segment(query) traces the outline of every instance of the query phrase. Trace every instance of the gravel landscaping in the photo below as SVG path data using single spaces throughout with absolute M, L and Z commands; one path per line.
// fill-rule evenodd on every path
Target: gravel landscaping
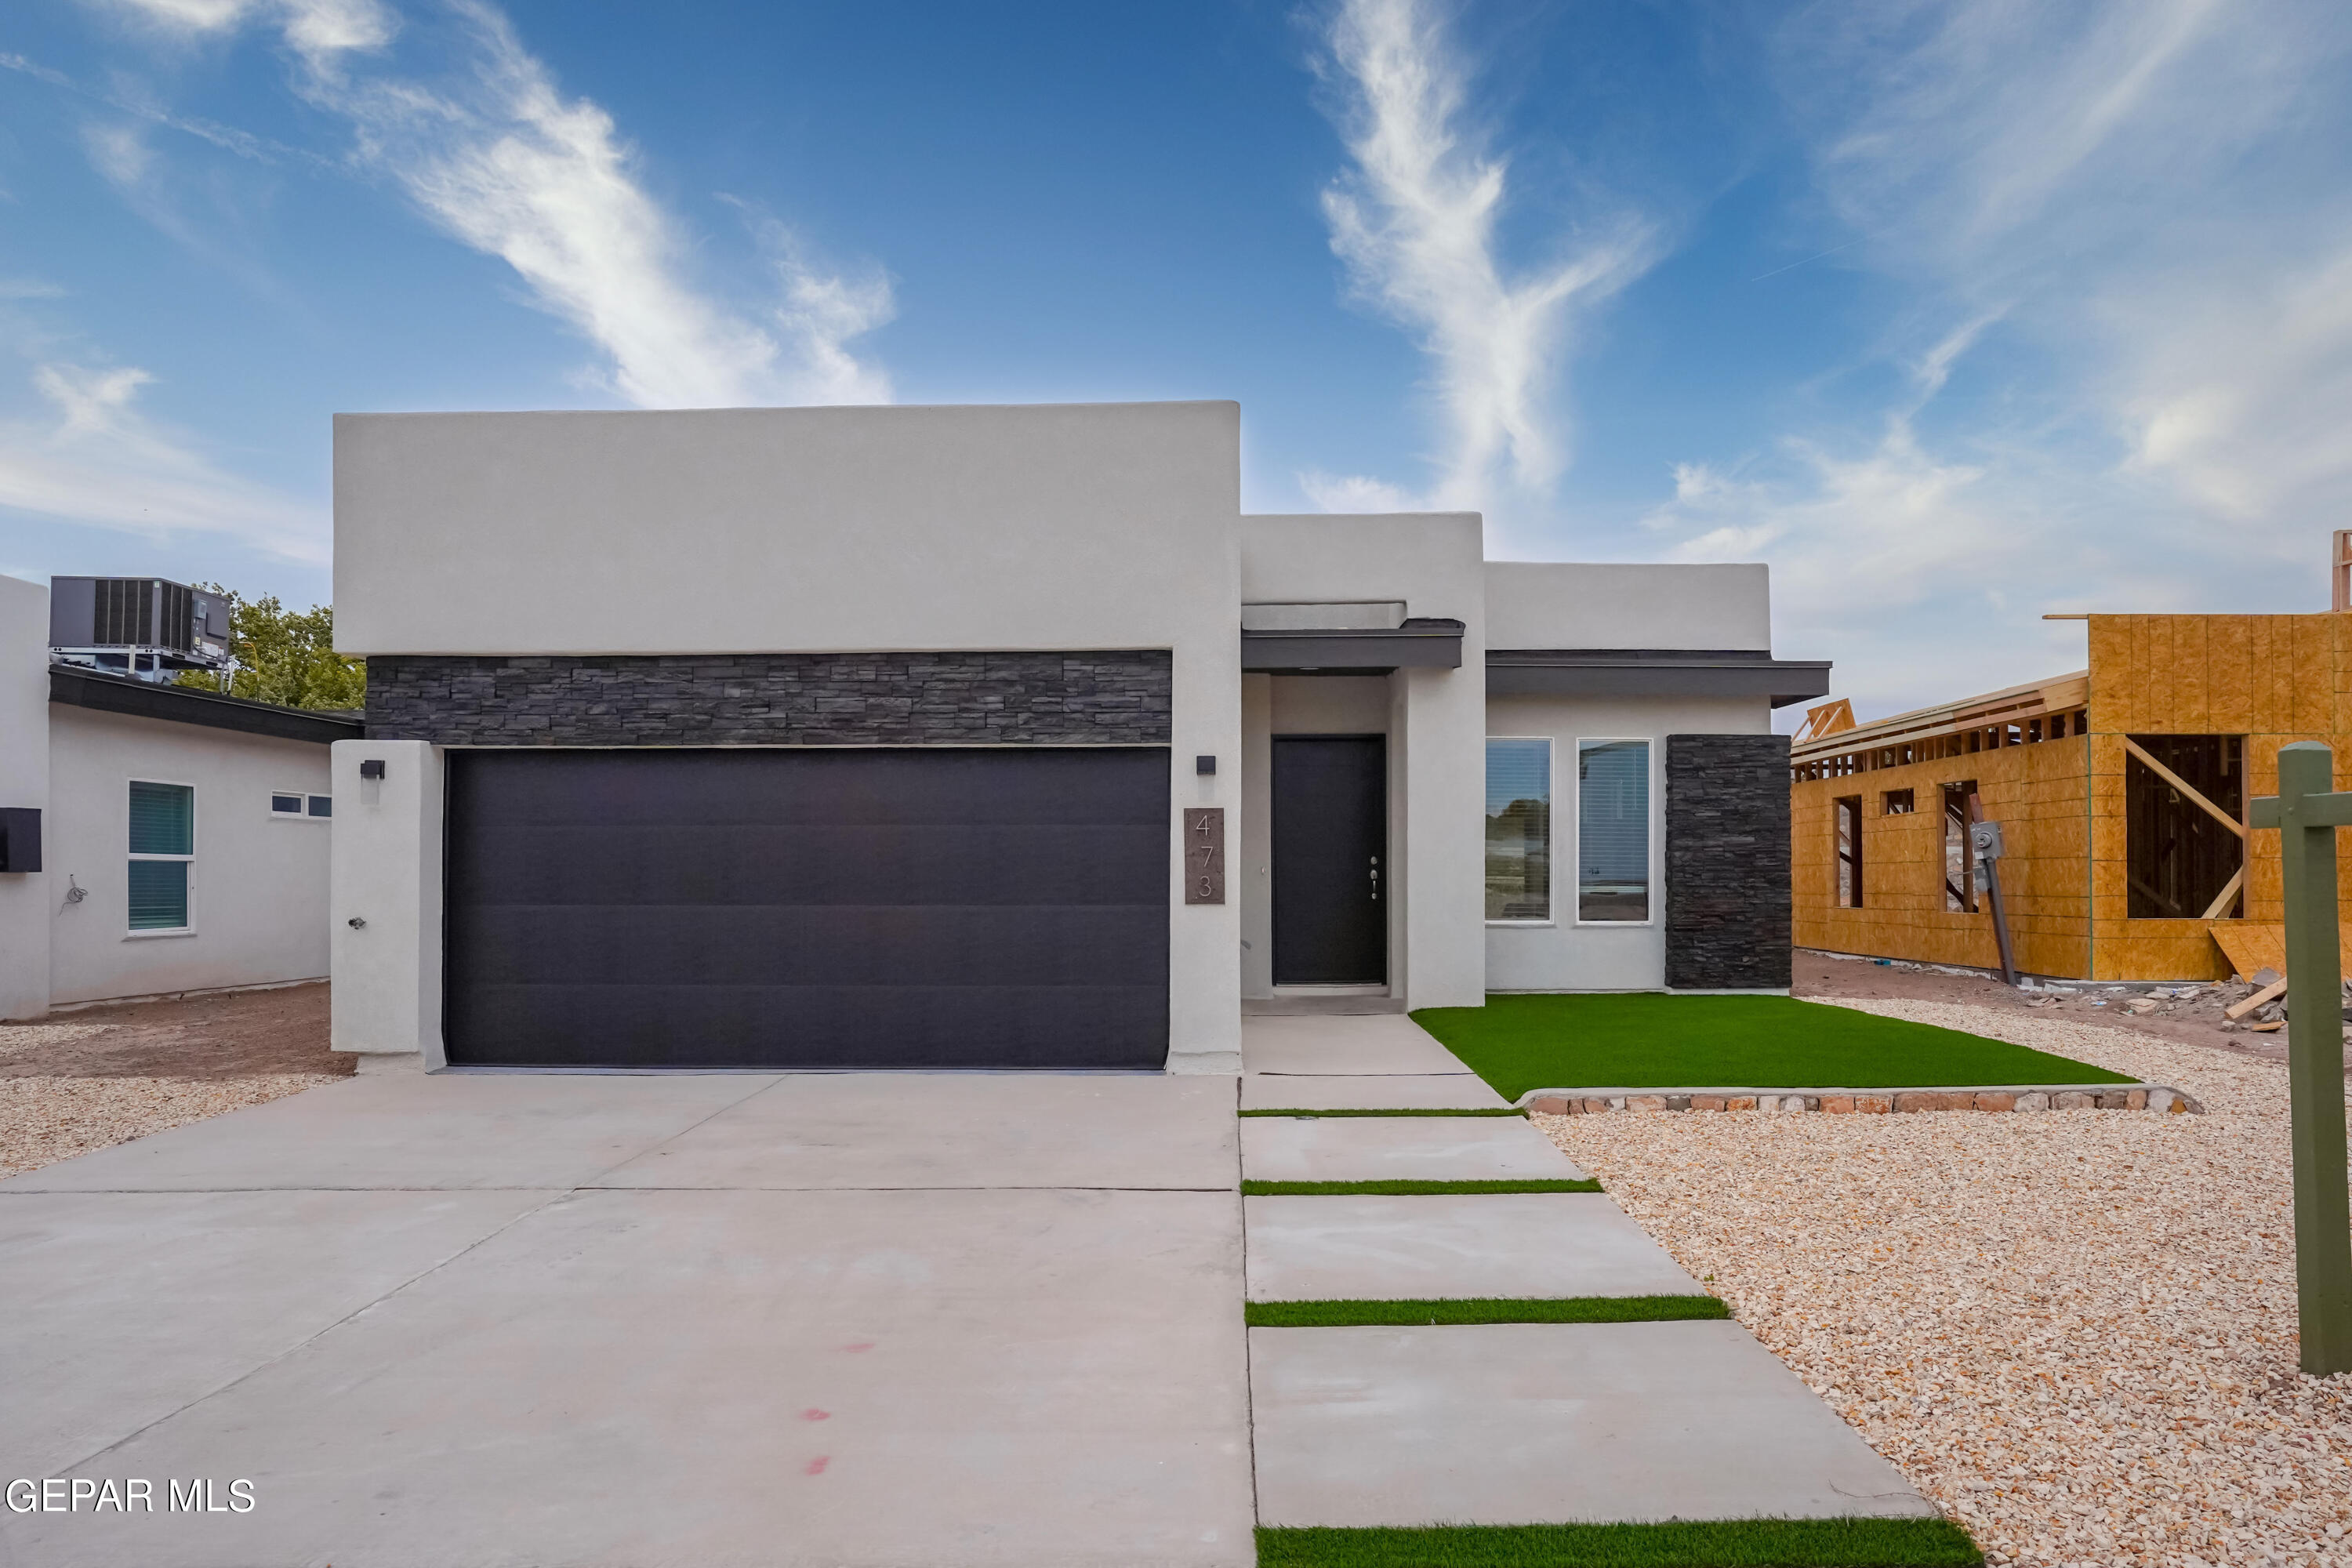
M 2312 1380 L 2296 1369 L 2286 1080 L 2280 1064 L 2025 1010 L 1908 1000 L 1843 1001 L 1841 1005 L 1986 1036 L 2181 1088 L 2203 1102 L 2205 1116 L 1929 1113 L 1901 1116 L 1612 1114 L 1532 1119 L 1878 1449 L 1976 1535 L 1992 1563 L 2029 1564 L 2352 1564 L 2352 1378 Z
M 328 1049 L 328 986 L 320 983 L 257 991 L 189 995 L 74 1010 L 53 1023 L 0 1025 L 0 1176 L 15 1174 L 146 1135 L 282 1097 L 350 1074 L 351 1060 Z

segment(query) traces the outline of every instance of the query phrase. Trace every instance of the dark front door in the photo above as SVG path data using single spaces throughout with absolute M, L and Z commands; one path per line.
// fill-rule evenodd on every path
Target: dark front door
M 1385 984 L 1387 913 L 1391 869 L 1387 863 L 1384 738 L 1380 736 L 1300 736 L 1272 739 L 1273 974 L 1276 984 Z
M 448 773 L 446 1038 L 451 1062 L 479 1065 L 660 1068 L 1159 1068 L 1168 1038 L 1170 835 L 1169 753 L 1160 748 L 998 748 L 453 751 Z

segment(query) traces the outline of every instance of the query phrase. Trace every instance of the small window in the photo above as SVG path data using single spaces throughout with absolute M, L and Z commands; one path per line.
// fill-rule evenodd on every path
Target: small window
M 1863 857 L 1863 802 L 1860 796 L 1836 798 L 1833 803 L 1835 821 L 1838 907 L 1856 909 L 1864 907 Z
M 1885 792 L 1883 802 L 1883 814 L 1889 816 L 1912 814 L 1915 810 L 1915 791 L 1906 789 Z
M 1650 917 L 1650 742 L 1599 740 L 1578 742 L 1578 920 L 1596 923 L 1646 923 Z
M 129 784 L 128 881 L 128 925 L 132 931 L 184 930 L 190 926 L 190 872 L 194 843 L 194 787 L 134 780 Z
M 331 817 L 331 796 L 314 795 L 308 797 L 308 816 L 316 818 Z
M 1549 851 L 1551 742 L 1545 738 L 1490 738 L 1487 742 L 1486 826 L 1486 917 L 1490 922 L 1547 921 L 1551 919 Z
M 304 796 L 299 794 L 273 793 L 270 797 L 270 809 L 273 814 L 299 816 L 304 812 Z
M 1969 831 L 1977 788 L 1976 781 L 1962 781 L 1943 784 L 1945 909 L 1948 912 L 1978 913 L 1978 895 L 1973 878 L 1974 863 Z

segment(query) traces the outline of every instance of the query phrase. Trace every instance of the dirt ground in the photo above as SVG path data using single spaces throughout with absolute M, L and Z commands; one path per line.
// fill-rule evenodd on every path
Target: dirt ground
M 2097 1025 L 2257 1059 L 2285 1061 L 2287 1031 L 2264 1034 L 2228 1024 L 2221 1009 L 2250 988 L 2221 984 L 2201 985 L 2193 998 L 2159 998 L 2144 1013 L 2130 1005 L 2149 988 L 2110 985 L 2014 990 L 1991 975 L 1946 973 L 1902 962 L 1838 957 L 1800 948 L 1794 955 L 1792 994 L 1801 997 L 1921 1001 L 2012 1010 L 2021 1015 Z
M 0 1026 L 0 1078 L 146 1079 L 205 1079 L 301 1074 L 343 1076 L 352 1071 L 352 1058 L 329 1049 L 329 984 L 321 981 L 290 987 L 121 1004 L 52 1013 L 34 1026 Z

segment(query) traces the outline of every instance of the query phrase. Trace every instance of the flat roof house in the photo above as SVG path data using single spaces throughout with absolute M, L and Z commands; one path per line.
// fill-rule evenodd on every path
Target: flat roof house
M 293 710 L 55 660 L 51 592 L 38 584 L 0 576 L 0 1019 L 37 1019 L 55 1006 L 160 994 L 286 984 L 327 976 L 331 816 L 330 746 L 362 732 L 354 715 Z
M 1479 1004 L 1490 989 L 1779 989 L 1788 985 L 1787 741 L 1769 733 L 1772 708 L 1824 692 L 1827 665 L 1772 658 L 1765 568 L 1488 563 L 1475 514 L 1242 516 L 1234 404 L 344 416 L 335 425 L 338 639 L 370 660 L 366 740 L 335 747 L 334 1043 L 446 1064 L 554 1067 L 1070 1068 L 1234 1071 L 1245 998 L 1383 1007 Z

